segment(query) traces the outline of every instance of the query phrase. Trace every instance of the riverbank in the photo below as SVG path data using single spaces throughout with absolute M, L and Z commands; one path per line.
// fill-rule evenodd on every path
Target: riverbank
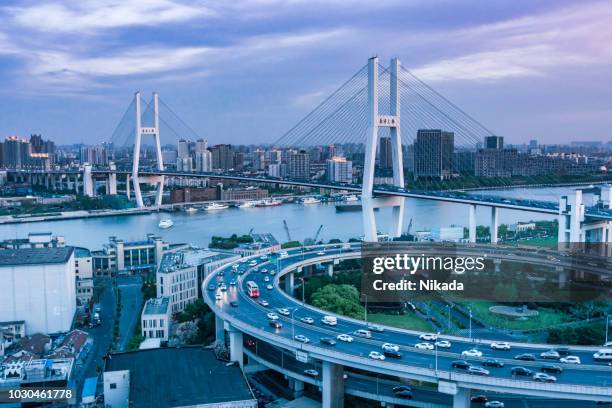
M 106 217 L 121 216 L 149 214 L 155 210 L 149 209 L 129 208 L 127 209 L 101 210 L 95 210 L 87 211 L 83 210 L 75 211 L 56 212 L 37 214 L 32 214 L 16 216 L 0 216 L 0 224 L 18 224 L 39 222 L 60 221 L 79 219 Z

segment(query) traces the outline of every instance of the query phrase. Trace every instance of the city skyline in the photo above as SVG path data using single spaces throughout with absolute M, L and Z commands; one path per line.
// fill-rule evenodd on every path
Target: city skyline
M 383 58 L 398 56 L 406 67 L 513 144 L 525 143 L 532 139 L 547 143 L 610 139 L 608 128 L 612 115 L 607 98 L 611 86 L 606 79 L 606 69 L 612 64 L 607 23 L 612 13 L 612 8 L 603 2 L 583 2 L 578 6 L 569 2 L 508 2 L 484 6 L 475 2 L 439 5 L 387 2 L 375 5 L 360 1 L 351 6 L 317 4 L 315 8 L 298 1 L 289 6 L 276 1 L 246 2 L 230 5 L 210 1 L 205 7 L 197 3 L 162 0 L 115 5 L 112 1 L 91 3 L 48 1 L 40 3 L 12 2 L 0 8 L 0 19 L 5 23 L 0 31 L 0 68 L 3 97 L 0 131 L 2 138 L 15 134 L 23 137 L 37 132 L 59 144 L 75 143 L 98 144 L 108 139 L 135 90 L 159 91 L 198 134 L 212 143 L 256 144 L 273 142 L 353 73 L 366 58 L 377 53 Z M 142 21 L 140 13 L 151 17 Z

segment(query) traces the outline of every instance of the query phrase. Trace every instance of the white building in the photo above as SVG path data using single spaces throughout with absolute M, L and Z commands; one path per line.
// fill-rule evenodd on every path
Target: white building
M 213 251 L 202 249 L 191 248 L 171 253 L 166 253 L 156 274 L 157 292 L 157 297 L 169 297 L 171 314 L 182 312 L 186 306 L 201 296 L 201 285 L 206 276 L 213 270 L 226 263 L 231 262 L 240 258 L 237 254 Z
M 0 321 L 15 321 L 22 320 L 26 322 L 26 334 L 41 333 L 57 333 L 68 332 L 71 327 L 76 308 L 75 268 L 74 251 L 72 247 L 45 248 L 11 249 L 0 250 L 0 282 L 2 282 L 2 296 L 0 296 Z
M 168 297 L 160 297 L 162 298 L 150 299 L 147 300 L 143 308 L 141 315 L 141 334 L 147 339 L 151 339 L 156 338 L 162 341 L 168 341 L 171 316 Z
M 195 172 L 208 172 L 212 171 L 212 153 L 208 150 L 204 150 L 200 151 L 195 151 Z
M 458 242 L 464 239 L 464 228 L 461 226 L 452 226 L 448 227 L 441 227 L 431 230 L 431 240 L 435 241 Z
M 352 183 L 353 177 L 352 162 L 347 160 L 345 157 L 338 156 L 334 156 L 326 161 L 326 174 L 328 181 L 342 183 Z
M 92 254 L 88 249 L 80 247 L 74 247 L 75 266 L 76 288 L 76 294 L 79 304 L 83 305 L 88 303 L 93 297 L 93 290 L 94 286 L 93 275 L 93 269 Z

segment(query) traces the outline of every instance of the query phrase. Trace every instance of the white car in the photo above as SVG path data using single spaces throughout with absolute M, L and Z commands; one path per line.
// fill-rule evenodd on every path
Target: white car
M 448 341 L 446 340 L 436 341 L 435 345 L 440 348 L 449 348 L 451 347 L 451 343 Z
M 376 360 L 385 360 L 385 356 L 379 352 L 375 351 L 371 351 L 369 354 L 369 357 Z
M 541 353 L 540 352 L 540 357 L 544 359 L 552 359 L 556 360 L 560 358 L 560 354 L 555 350 L 549 350 Z
M 466 350 L 461 353 L 462 356 L 465 357 L 482 357 L 483 353 L 480 351 L 476 349 L 469 349 L 471 350 Z
M 317 255 L 321 256 L 326 254 L 325 253 L 324 251 L 321 251 L 317 252 Z
M 511 349 L 511 345 L 509 343 L 505 342 L 494 342 L 490 344 L 490 348 L 496 350 L 509 350 Z
M 367 338 L 371 338 L 372 336 L 371 332 L 367 330 L 361 329 L 357 329 L 359 330 L 354 331 L 354 334 L 361 337 Z
M 354 341 L 353 337 L 347 334 L 341 334 L 337 336 L 337 339 L 340 341 L 347 342 L 349 343 Z
M 485 407 L 488 408 L 504 408 L 505 406 L 506 405 L 502 402 L 498 401 L 490 401 L 485 403 Z
M 421 334 L 419 337 L 420 340 L 429 341 L 436 341 L 439 335 L 430 333 L 424 333 L 426 334 Z
M 581 364 L 581 361 L 579 357 L 577 356 L 570 356 L 563 357 L 559 359 L 559 362 L 569 364 Z
M 259 302 L 260 305 L 264 307 L 268 307 L 269 305 L 269 304 L 266 300 L 260 299 Z
M 276 313 L 270 312 L 271 313 L 267 313 L 267 318 L 270 320 L 278 320 L 279 318 L 279 317 Z
M 434 345 L 430 343 L 426 342 L 422 342 L 420 343 L 416 343 L 414 347 L 418 349 L 431 350 L 435 349 L 434 348 Z
M 267 290 L 271 290 L 273 289 L 273 285 L 272 284 L 268 284 L 266 287 Z
M 264 282 L 269 282 L 270 280 L 271 279 L 267 276 L 265 277 L 264 278 Z
M 313 369 L 306 369 L 305 371 L 304 369 L 304 374 L 313 377 L 318 377 L 319 375 L 318 371 Z
M 222 295 L 219 293 L 218 292 L 215 296 L 215 300 L 220 301 L 218 300 L 222 300 Z
M 302 343 L 307 343 L 309 342 L 309 338 L 303 335 L 299 334 L 294 337 L 295 340 Z
M 277 312 L 284 316 L 288 316 L 290 315 L 290 311 L 286 308 L 280 308 L 276 311 L 279 311 Z
M 400 348 L 399 346 L 391 343 L 385 343 L 382 345 L 382 349 L 386 351 L 390 351 L 399 352 Z
M 312 324 L 314 323 L 314 319 L 311 317 L 302 317 L 304 318 L 299 319 L 303 322 L 307 324 Z
M 554 376 L 544 373 L 539 372 L 541 373 L 535 373 L 532 377 L 534 381 L 541 382 L 546 382 L 551 383 L 556 382 L 557 378 Z

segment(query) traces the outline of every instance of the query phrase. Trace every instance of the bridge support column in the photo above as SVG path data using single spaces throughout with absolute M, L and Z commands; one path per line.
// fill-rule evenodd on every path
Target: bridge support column
M 242 369 L 244 361 L 243 344 L 243 337 L 242 332 L 231 326 L 229 331 L 230 339 L 230 360 L 238 363 Z
M 322 361 L 322 408 L 342 408 L 344 405 L 344 371 L 343 366 L 326 361 Z
M 107 183 L 108 189 L 107 194 L 114 195 L 118 194 L 117 193 L 117 180 L 116 167 L 115 163 L 111 162 L 109 164 L 110 173 L 108 174 Z
M 501 270 L 501 260 L 499 259 L 494 259 L 494 270 L 497 275 Z
M 333 269 L 334 265 L 333 262 L 328 264 L 327 265 L 327 274 L 329 278 L 332 278 L 333 276 Z
M 294 398 L 298 398 L 302 396 L 304 392 L 304 382 L 299 380 L 291 379 L 291 378 L 288 380 L 289 384 L 289 388 L 291 388 L 292 389 Z
M 130 176 L 128 173 L 126 176 L 126 195 L 129 201 L 130 198 L 131 200 L 130 182 Z
M 93 167 L 89 164 L 85 164 L 83 168 L 83 193 L 85 196 L 92 197 L 95 195 L 93 177 L 91 172 Z
M 225 338 L 224 321 L 219 316 L 215 316 L 215 340 L 217 344 L 224 344 L 225 342 Z
M 285 292 L 290 295 L 293 296 L 295 287 L 294 280 L 294 273 L 292 272 L 285 275 Z
M 555 269 L 557 273 L 558 281 L 558 288 L 561 289 L 565 289 L 567 286 L 567 281 L 568 275 L 567 277 L 568 272 L 562 267 L 557 266 Z
M 498 232 L 499 212 L 497 207 L 492 207 L 491 210 L 491 221 L 490 230 L 491 240 L 491 244 L 497 244 L 498 242 Z
M 468 241 L 472 243 L 476 243 L 476 231 L 477 227 L 476 222 L 476 205 L 469 205 L 468 222 L 468 231 L 469 229 L 468 237 Z
M 79 178 L 78 174 L 75 174 L 74 177 L 73 184 L 73 188 L 76 194 L 79 194 Z
M 457 393 L 453 397 L 453 408 L 470 408 L 471 403 L 470 398 L 471 400 L 471 389 L 467 388 L 459 388 Z

